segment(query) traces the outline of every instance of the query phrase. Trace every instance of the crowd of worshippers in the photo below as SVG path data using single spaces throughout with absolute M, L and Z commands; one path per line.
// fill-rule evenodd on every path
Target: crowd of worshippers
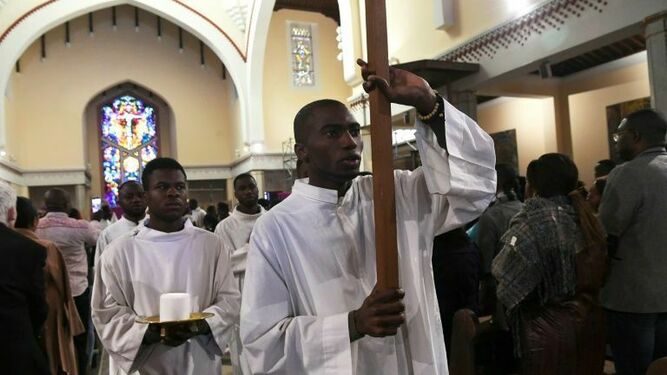
M 667 288 L 660 281 L 667 270 L 667 228 L 662 218 L 667 209 L 667 122 L 656 110 L 641 110 L 625 117 L 612 136 L 622 165 L 604 159 L 595 166 L 595 181 L 580 182 L 578 169 L 568 156 L 550 152 L 530 162 L 523 178 L 511 165 L 496 163 L 493 141 L 474 121 L 448 103 L 423 80 L 409 72 L 393 68 L 390 82 L 376 76 L 360 61 L 365 91 L 379 90 L 389 101 L 415 107 L 418 113 L 417 140 L 422 166 L 413 171 L 394 171 L 396 219 L 400 289 L 377 286 L 373 209 L 373 176 L 359 171 L 363 143 L 359 124 L 344 103 L 327 99 L 306 104 L 294 117 L 294 134 L 299 176 L 287 198 L 269 210 L 260 205 L 256 180 L 248 173 L 233 179 L 236 204 L 231 213 L 224 202 L 203 210 L 195 199 L 188 199 L 186 170 L 174 159 L 161 157 L 146 163 L 140 181 L 128 181 L 119 186 L 120 219 L 107 207 L 94 214 L 92 222 L 83 221 L 62 189 L 47 190 L 43 216 L 25 197 L 18 197 L 11 186 L 0 181 L 0 249 L 4 256 L 0 268 L 0 371 L 4 374 L 88 374 L 95 341 L 101 343 L 98 367 L 111 374 L 221 374 L 224 355 L 230 355 L 235 374 L 320 374 L 602 374 L 605 358 L 613 361 L 618 375 L 645 374 L 651 362 L 667 356 Z M 190 313 L 202 313 L 201 318 L 148 322 L 147 318 L 166 314 L 161 300 L 169 293 L 184 293 Z

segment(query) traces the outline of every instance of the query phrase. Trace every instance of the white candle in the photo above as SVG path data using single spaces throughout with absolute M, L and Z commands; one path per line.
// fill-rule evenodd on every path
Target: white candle
M 171 321 L 188 319 L 192 311 L 190 295 L 187 293 L 167 293 L 160 296 L 160 321 Z

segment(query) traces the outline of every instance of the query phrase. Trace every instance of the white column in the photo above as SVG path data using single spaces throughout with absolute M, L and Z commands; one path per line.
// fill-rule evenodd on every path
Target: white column
M 666 33 L 667 27 L 667 11 L 647 18 L 645 22 L 645 34 L 648 63 L 649 77 L 651 92 L 651 100 L 652 106 L 664 115 L 667 115 L 667 37 Z

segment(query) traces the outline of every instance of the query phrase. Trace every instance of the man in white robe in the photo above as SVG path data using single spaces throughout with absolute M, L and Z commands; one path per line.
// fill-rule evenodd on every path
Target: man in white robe
M 110 355 L 111 361 L 110 374 L 219 374 L 221 370 L 221 356 L 238 316 L 240 295 L 232 277 L 229 255 L 218 238 L 210 232 L 195 227 L 188 221 L 181 219 L 186 208 L 187 194 L 186 175 L 181 165 L 173 159 L 157 158 L 148 163 L 144 169 L 142 179 L 151 217 L 146 223 L 140 225 L 130 233 L 115 241 L 103 252 L 96 273 L 92 303 L 94 323 L 101 341 Z M 159 327 L 135 322 L 139 316 L 159 315 L 159 301 L 161 294 L 173 292 L 190 293 L 193 311 L 213 312 L 213 317 L 194 323 L 169 325 L 162 337 Z
M 139 225 L 139 224 L 146 216 L 146 202 L 143 188 L 138 181 L 129 180 L 120 185 L 118 192 L 118 202 L 123 211 L 123 217 L 103 230 L 98 237 L 95 254 L 94 264 L 97 265 L 101 254 L 110 243 L 115 239 L 119 238 L 125 234 L 130 232 Z
M 247 173 L 243 173 L 235 177 L 233 182 L 234 190 L 234 194 L 239 203 L 234 209 L 231 215 L 221 221 L 216 227 L 214 232 L 223 242 L 228 249 L 232 251 L 233 269 L 245 269 L 245 263 L 249 245 L 250 235 L 257 219 L 267 211 L 258 203 L 258 191 L 257 184 L 253 176 Z
M 258 203 L 259 195 L 256 179 L 250 173 L 244 173 L 234 177 L 233 184 L 235 197 L 239 203 L 234 209 L 231 215 L 221 221 L 216 227 L 214 232 L 222 241 L 225 247 L 231 250 L 232 268 L 240 290 L 242 291 L 250 236 L 256 220 L 267 211 Z M 236 374 L 249 373 L 248 365 L 241 354 L 242 350 L 238 324 L 235 327 L 233 337 L 230 343 L 231 361 Z
M 393 69 L 391 84 L 369 73 L 364 62 L 360 61 L 366 90 L 380 89 L 393 102 L 414 106 L 426 121 L 417 124 L 417 141 L 423 166 L 414 171 L 395 171 L 397 228 L 401 290 L 376 288 L 376 254 L 374 234 L 372 176 L 357 177 L 362 146 L 359 125 L 344 104 L 329 100 L 318 101 L 305 106 L 295 118 L 295 152 L 307 165 L 309 179 L 298 180 L 288 198 L 257 221 L 252 235 L 241 309 L 241 333 L 245 354 L 254 373 L 292 374 L 448 374 L 447 359 L 431 267 L 433 236 L 461 226 L 479 216 L 493 198 L 495 191 L 495 159 L 492 139 L 471 120 L 437 95 L 424 80 L 408 72 Z

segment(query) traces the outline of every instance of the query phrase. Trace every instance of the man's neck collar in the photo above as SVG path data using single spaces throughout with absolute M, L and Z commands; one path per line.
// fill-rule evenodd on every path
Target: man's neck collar
M 240 212 L 248 215 L 252 215 L 257 214 L 261 212 L 261 206 L 258 204 L 252 207 L 247 207 L 240 204 L 235 208 Z
M 133 222 L 137 224 L 146 217 L 145 213 L 140 217 L 139 218 L 131 217 L 124 213 L 123 216 L 126 220 Z

